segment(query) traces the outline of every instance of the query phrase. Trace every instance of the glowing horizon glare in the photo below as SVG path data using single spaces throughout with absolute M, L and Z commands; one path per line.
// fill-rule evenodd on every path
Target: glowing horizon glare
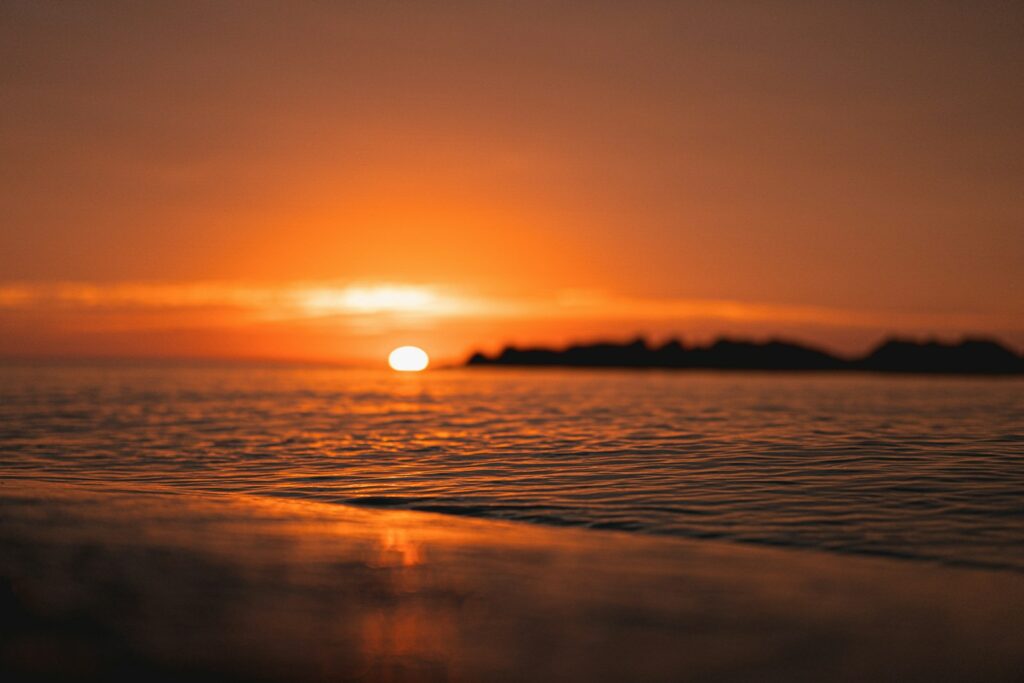
M 402 372 L 418 372 L 423 370 L 429 365 L 429 357 L 423 349 L 415 346 L 408 345 L 396 348 L 389 354 L 388 361 L 390 367 L 394 370 Z

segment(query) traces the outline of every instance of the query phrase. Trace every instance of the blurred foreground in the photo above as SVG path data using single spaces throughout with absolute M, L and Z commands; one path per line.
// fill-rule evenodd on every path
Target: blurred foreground
M 195 495 L 161 489 L 103 490 L 8 479 L 0 484 L 0 670 L 4 680 L 575 681 L 792 680 L 1019 680 L 1024 664 L 1024 577 L 1017 573 L 958 569 L 927 564 L 575 529 L 559 529 L 403 511 L 381 511 L 235 495 Z

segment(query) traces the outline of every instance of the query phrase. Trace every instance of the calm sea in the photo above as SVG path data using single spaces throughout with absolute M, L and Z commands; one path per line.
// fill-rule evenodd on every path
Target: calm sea
M 10 364 L 0 367 L 0 482 L 12 488 L 22 479 L 91 483 L 124 491 L 167 485 L 197 491 L 307 498 L 341 504 L 385 506 L 524 521 L 889 556 L 1024 571 L 1024 380 L 820 375 L 524 370 L 450 370 L 407 376 L 387 372 L 255 366 Z

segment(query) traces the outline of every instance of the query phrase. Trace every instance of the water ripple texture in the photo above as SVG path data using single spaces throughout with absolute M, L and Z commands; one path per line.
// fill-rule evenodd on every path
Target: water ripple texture
M 383 372 L 284 367 L 117 364 L 10 364 L 0 367 L 0 478 L 7 487 L 24 478 L 95 483 L 125 491 L 158 484 L 193 490 L 305 498 L 347 504 L 396 507 L 534 522 L 891 556 L 1024 571 L 1024 380 L 998 379 L 663 372 L 520 370 L 451 370 L 409 376 Z

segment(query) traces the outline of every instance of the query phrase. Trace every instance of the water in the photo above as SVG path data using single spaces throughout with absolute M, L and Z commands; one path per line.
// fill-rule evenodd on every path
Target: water
M 0 481 L 10 488 L 23 479 L 90 483 L 124 492 L 166 485 L 198 491 L 306 498 L 335 503 L 395 507 L 534 522 L 879 555 L 1024 571 L 1024 382 L 1019 380 L 808 375 L 522 370 L 453 370 L 409 376 L 383 372 L 327 369 L 104 364 L 0 366 Z

